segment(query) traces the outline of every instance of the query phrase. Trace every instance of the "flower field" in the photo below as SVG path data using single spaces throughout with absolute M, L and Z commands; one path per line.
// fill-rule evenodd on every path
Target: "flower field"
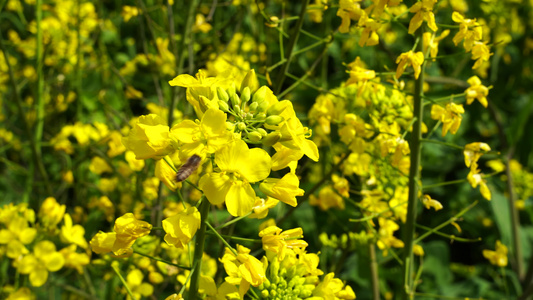
M 288 299 L 331 300 L 342 299 L 533 299 L 533 171 L 533 2 L 516 0 L 225 0 L 139 0 L 135 1 L 37 0 L 0 0 L 0 227 L 0 299 Z

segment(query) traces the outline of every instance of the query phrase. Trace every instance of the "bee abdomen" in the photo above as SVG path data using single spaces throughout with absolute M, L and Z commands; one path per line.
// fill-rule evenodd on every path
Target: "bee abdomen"
M 177 173 L 175 179 L 178 182 L 184 181 L 186 179 L 199 167 L 202 158 L 195 154 L 188 158 L 188 159 L 180 168 Z

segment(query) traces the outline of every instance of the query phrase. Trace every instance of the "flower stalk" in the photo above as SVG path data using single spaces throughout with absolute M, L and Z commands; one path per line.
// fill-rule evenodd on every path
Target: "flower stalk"
M 207 220 L 208 215 L 209 211 L 210 203 L 205 196 L 202 196 L 200 205 L 199 209 L 201 216 L 201 220 L 202 220 L 200 228 L 196 233 L 194 254 L 193 257 L 193 268 L 191 276 L 191 281 L 189 291 L 189 299 L 198 299 L 198 294 L 201 264 L 204 251 L 204 246 L 206 234 Z
M 410 146 L 410 160 L 408 204 L 404 235 L 403 239 L 405 243 L 404 262 L 403 266 L 404 270 L 403 286 L 404 288 L 403 299 L 413 299 L 415 289 L 413 277 L 415 270 L 413 249 L 415 230 L 415 225 L 419 191 L 422 188 L 419 186 L 420 178 L 420 169 L 422 138 L 421 134 L 423 117 L 423 94 L 424 72 L 426 62 L 425 59 L 421 66 L 421 71 L 418 77 L 415 81 L 415 91 L 413 97 L 413 106 L 414 104 L 413 118 L 416 120 L 413 125 L 411 137 L 409 142 Z M 417 47 L 417 51 L 423 51 L 422 38 L 423 30 L 419 30 L 417 35 L 418 39 Z

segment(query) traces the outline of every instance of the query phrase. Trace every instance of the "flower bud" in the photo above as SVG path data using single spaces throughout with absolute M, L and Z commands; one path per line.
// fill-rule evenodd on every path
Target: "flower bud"
M 279 124 L 283 121 L 284 121 L 284 118 L 278 115 L 272 115 L 268 117 L 267 117 L 265 121 L 266 124 L 273 126 L 275 126 Z
M 255 92 L 259 87 L 259 83 L 257 77 L 254 70 L 253 69 L 248 71 L 248 72 L 245 76 L 241 84 L 241 93 L 243 92 L 245 88 L 249 88 L 250 92 Z
M 273 146 L 275 144 L 281 139 L 282 135 L 280 132 L 270 132 L 262 141 L 263 145 L 267 147 Z
M 247 138 L 253 143 L 257 143 L 262 139 L 262 135 L 258 132 L 256 131 L 252 131 L 247 134 Z
M 260 101 L 262 102 L 257 102 L 258 104 L 258 112 L 260 112 L 265 113 L 267 110 L 269 106 L 269 105 L 268 101 Z
M 228 112 L 229 110 L 229 106 L 227 102 L 220 100 L 218 100 L 218 103 L 219 109 L 223 111 L 224 112 Z
M 252 112 L 257 110 L 258 104 L 257 102 L 252 102 L 254 103 L 251 103 L 249 107 L 249 111 L 251 111 Z
M 240 102 L 241 103 L 239 98 L 236 94 L 232 94 L 230 97 L 230 100 L 234 108 L 235 107 L 240 106 Z
M 285 109 L 287 106 L 287 101 L 280 101 L 282 102 L 277 102 L 277 103 L 269 107 L 267 111 L 267 115 L 271 116 L 272 115 L 278 115 L 282 113 Z
M 238 122 L 240 123 L 237 123 L 237 129 L 240 131 L 244 131 L 246 128 L 246 124 L 242 122 Z
M 246 87 L 242 90 L 241 95 L 241 97 L 240 98 L 243 103 L 245 103 L 249 101 L 251 97 L 250 87 Z
M 260 133 L 262 137 L 268 136 L 267 135 L 267 134 L 266 130 L 262 128 L 258 128 L 257 131 L 258 132 Z
M 218 98 L 222 101 L 227 102 L 229 100 L 229 96 L 227 92 L 223 89 L 221 87 L 217 87 L 217 92 Z

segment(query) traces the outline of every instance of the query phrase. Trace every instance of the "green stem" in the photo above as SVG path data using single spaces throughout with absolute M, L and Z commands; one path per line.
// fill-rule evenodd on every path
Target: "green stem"
M 216 227 L 216 229 L 221 229 L 239 221 L 247 217 L 253 213 L 251 212 L 249 212 L 249 213 L 243 216 L 235 218 L 227 222 Z
M 435 233 L 442 228 L 455 221 L 471 209 L 476 205 L 477 205 L 478 201 L 474 201 L 474 202 L 461 211 L 457 214 L 445 222 L 439 225 L 425 233 L 420 236 L 413 242 L 414 244 L 418 243 L 433 233 Z
M 508 193 L 509 203 L 511 218 L 511 223 L 513 242 L 513 256 L 515 270 L 519 278 L 522 279 L 524 278 L 524 263 L 522 259 L 521 239 L 519 230 L 520 226 L 520 221 L 519 217 L 518 210 L 515 203 L 516 201 L 516 194 L 514 189 L 513 180 L 513 175 L 511 171 L 510 162 L 513 156 L 514 148 L 515 147 L 511 147 L 508 152 L 505 158 L 506 171 L 507 181 L 507 189 Z
M 369 243 L 370 268 L 371 274 L 372 291 L 373 299 L 375 300 L 379 300 L 380 298 L 379 283 L 378 266 L 376 258 L 375 246 L 374 243 Z
M 430 143 L 437 144 L 445 146 L 456 149 L 463 151 L 464 149 L 464 147 L 459 146 L 455 144 L 448 143 L 436 140 L 428 139 L 422 139 L 419 141 L 426 143 Z
M 449 235 L 441 232 L 434 228 L 427 227 L 422 225 L 416 224 L 416 228 L 420 228 L 435 234 L 446 238 L 449 239 L 453 242 L 453 241 L 464 242 L 478 242 L 482 240 L 481 237 L 479 237 L 475 239 L 470 239 L 457 237 L 454 235 Z M 415 242 L 416 243 L 418 242 L 418 238 Z M 454 219 L 451 220 L 454 221 Z
M 421 65 L 421 71 L 419 76 L 415 81 L 415 91 L 413 97 L 414 108 L 413 117 L 416 121 L 413 125 L 413 129 L 410 141 L 410 163 L 408 204 L 405 229 L 403 233 L 405 246 L 404 258 L 403 299 L 412 299 L 415 288 L 413 279 L 414 267 L 413 241 L 414 241 L 417 206 L 419 201 L 418 196 L 419 191 L 421 150 L 421 133 L 423 118 L 423 94 L 424 72 L 426 61 Z M 421 41 L 423 32 L 422 27 L 417 33 L 419 41 Z M 423 51 L 422 46 L 423 43 L 419 42 L 417 45 L 417 51 Z
M 294 27 L 294 30 L 289 41 L 285 55 L 287 60 L 279 72 L 275 86 L 275 91 L 273 92 L 277 95 L 280 94 L 286 76 L 291 60 L 293 54 L 293 50 L 297 42 L 305 17 L 309 0 L 302 0 L 302 5 L 298 21 Z
M 125 287 L 126 290 L 129 296 L 134 300 L 136 300 L 136 299 L 133 294 L 126 281 L 121 274 L 119 269 L 118 269 L 116 265 L 112 264 L 112 267 L 115 272 Z
M 206 224 L 210 229 L 214 235 L 216 235 L 219 239 L 220 240 L 224 243 L 226 247 L 230 249 L 235 256 L 237 256 L 238 255 L 235 249 L 229 245 L 229 243 L 217 232 L 215 228 L 211 227 L 213 226 L 207 222 L 206 223 Z
M 210 203 L 204 195 L 201 199 L 201 203 L 199 209 L 201 216 L 201 224 L 200 229 L 196 233 L 194 254 L 193 257 L 193 263 L 194 267 L 192 271 L 191 280 L 189 291 L 189 295 L 188 299 L 194 300 L 198 299 L 199 280 L 200 278 L 201 264 L 204 250 L 204 246 L 206 235 L 207 220 L 209 211 Z
M 45 184 L 46 191 L 48 195 L 52 196 L 53 192 L 50 183 L 49 185 L 48 175 L 44 167 L 43 162 L 40 156 L 40 150 L 38 153 L 35 141 L 35 137 L 32 133 L 30 125 L 27 121 L 26 116 L 24 112 L 22 101 L 16 83 L 15 78 L 11 64 L 9 54 L 4 45 L 4 39 L 0 31 L 0 50 L 4 53 L 5 59 L 5 63 L 7 67 L 8 71 L 10 85 L 12 86 L 14 98 L 15 100 L 19 117 L 23 125 L 30 143 L 30 147 L 33 161 L 37 168 Z M 28 175 L 33 177 L 33 172 Z
M 186 266 L 178 265 L 180 264 L 175 264 L 166 260 L 161 259 L 138 251 L 134 250 L 133 253 L 149 258 L 156 261 L 162 262 L 169 265 L 177 267 L 182 269 L 191 270 L 191 268 Z

